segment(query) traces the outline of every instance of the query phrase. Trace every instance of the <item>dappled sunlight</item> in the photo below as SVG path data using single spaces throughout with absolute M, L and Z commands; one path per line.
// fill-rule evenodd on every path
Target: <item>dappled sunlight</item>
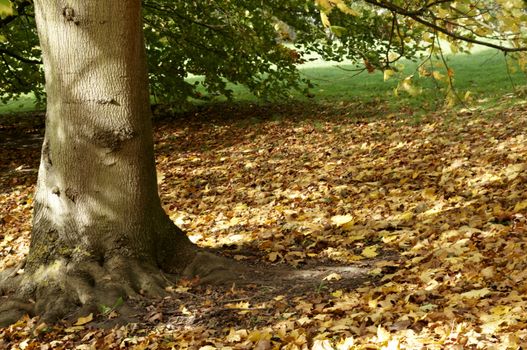
M 527 190 L 525 156 L 527 148 L 524 132 L 527 122 L 524 109 L 510 110 L 494 116 L 431 114 L 417 123 L 409 122 L 405 115 L 389 114 L 383 119 L 349 117 L 326 106 L 327 114 L 303 110 L 279 110 L 252 122 L 245 119 L 247 110 L 222 118 L 221 110 L 196 116 L 160 120 L 155 129 L 159 188 L 164 208 L 176 224 L 186 230 L 191 240 L 201 246 L 212 248 L 247 265 L 266 266 L 261 275 L 275 276 L 267 284 L 219 291 L 184 280 L 174 287 L 185 308 L 174 309 L 172 298 L 164 299 L 165 317 L 157 307 L 144 317 L 157 327 L 149 333 L 135 334 L 132 329 L 122 328 L 122 334 L 134 335 L 137 342 L 150 343 L 162 337 L 178 344 L 190 344 L 253 347 L 262 342 L 304 345 L 309 338 L 321 346 L 360 345 L 442 348 L 452 345 L 515 344 L 515 337 L 527 337 L 524 331 L 527 314 L 524 309 L 527 275 L 524 254 L 527 243 Z M 27 236 L 14 229 L 17 222 L 22 229 L 29 229 L 30 203 L 9 214 L 3 211 L 1 262 L 5 267 L 18 259 Z M 6 189 L 14 175 L 2 176 L 4 203 L 15 203 L 34 189 L 30 186 Z M 21 243 L 13 249 L 9 236 Z M 103 200 L 111 202 L 111 192 Z
M 488 157 L 497 156 L 493 148 L 486 145 L 501 134 L 490 128 L 481 135 L 474 134 L 481 124 L 493 125 L 489 119 L 472 118 L 466 126 L 462 120 L 440 118 L 415 126 L 401 124 L 402 119 L 357 122 L 346 119 L 289 119 L 285 114 L 266 121 L 240 126 L 237 120 L 218 121 L 212 125 L 203 125 L 197 118 L 195 126 L 187 126 L 183 144 L 176 141 L 177 130 L 160 137 L 157 147 L 161 150 L 169 148 L 187 158 L 174 158 L 161 152 L 158 162 L 167 182 L 161 185 L 161 192 L 168 210 L 183 218 L 184 229 L 201 238 L 196 242 L 208 246 L 223 246 L 231 234 L 246 236 L 240 241 L 250 242 L 267 251 L 285 255 L 290 243 L 312 254 L 329 255 L 343 263 L 347 255 L 350 261 L 357 261 L 361 254 L 350 253 L 352 246 L 359 252 L 364 248 L 363 239 L 375 237 L 391 243 L 384 247 L 410 246 L 415 243 L 415 231 L 408 235 L 407 230 L 420 222 L 440 223 L 439 229 L 474 224 L 481 218 L 471 214 L 481 200 L 477 191 L 495 184 L 499 175 L 518 176 L 521 166 L 513 164 L 501 170 L 499 161 L 489 162 Z M 331 222 L 331 218 L 338 215 L 351 215 L 354 223 L 344 230 Z M 497 146 L 507 150 L 507 144 L 518 145 L 516 138 L 522 135 L 512 136 L 498 142 Z M 331 249 L 320 249 L 329 242 Z M 488 143 L 483 135 L 490 135 Z

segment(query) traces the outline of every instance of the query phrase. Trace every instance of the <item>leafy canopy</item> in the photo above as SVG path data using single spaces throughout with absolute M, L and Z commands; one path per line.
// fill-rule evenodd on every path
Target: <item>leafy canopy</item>
M 305 91 L 311 84 L 301 77 L 297 68 L 311 53 L 316 53 L 325 59 L 340 61 L 346 59 L 359 64 L 367 71 L 383 70 L 387 79 L 397 71 L 397 61 L 403 58 L 415 59 L 441 55 L 439 41 L 449 43 L 452 52 L 468 51 L 475 43 L 496 48 L 518 60 L 520 68 L 524 69 L 527 64 L 526 48 L 527 14 L 524 0 L 482 0 L 477 2 L 466 0 L 360 0 L 356 1 L 336 0 L 243 1 L 235 0 L 176 2 L 165 0 L 144 0 L 144 27 L 152 93 L 159 102 L 187 101 L 191 98 L 205 99 L 217 95 L 231 96 L 227 82 L 244 85 L 256 96 L 267 99 L 287 97 L 291 89 Z M 27 0 L 0 0 L 0 69 L 5 73 L 0 76 L 0 96 L 4 102 L 25 93 L 34 93 L 37 98 L 43 99 L 43 79 L 38 42 L 34 21 L 32 2 Z M 421 71 L 422 74 L 448 81 L 451 74 Z M 402 89 L 413 94 L 411 79 L 403 79 L 400 85 Z M 202 80 L 192 84 L 185 79 L 192 75 L 203 76 Z

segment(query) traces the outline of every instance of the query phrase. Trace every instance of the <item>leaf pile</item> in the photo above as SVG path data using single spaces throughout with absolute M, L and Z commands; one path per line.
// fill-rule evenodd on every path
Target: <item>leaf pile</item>
M 341 270 L 316 277 L 319 288 L 295 289 L 293 285 L 271 291 L 255 286 L 218 289 L 196 285 L 193 281 L 182 281 L 172 289 L 172 296 L 145 307 L 140 323 L 103 330 L 84 325 L 31 328 L 39 322 L 28 318 L 0 332 L 0 346 L 17 346 L 23 349 L 46 348 L 221 349 L 280 349 L 516 348 L 527 346 L 526 273 L 527 151 L 525 107 L 493 111 L 432 113 L 417 122 L 409 110 L 392 114 L 384 105 L 342 104 L 335 106 L 312 105 L 223 107 L 216 106 L 157 122 L 155 132 L 159 182 L 163 205 L 174 221 L 188 232 L 192 240 L 203 246 L 218 248 L 227 256 L 269 269 L 287 265 L 301 272 L 313 266 L 336 266 Z M 32 156 L 7 158 L 10 166 L 2 168 L 0 266 L 5 267 L 26 251 L 29 226 L 31 181 L 12 183 L 19 166 L 34 168 L 39 150 L 34 150 Z M 366 268 L 369 281 L 353 284 L 346 281 L 353 277 L 339 272 L 352 267 Z

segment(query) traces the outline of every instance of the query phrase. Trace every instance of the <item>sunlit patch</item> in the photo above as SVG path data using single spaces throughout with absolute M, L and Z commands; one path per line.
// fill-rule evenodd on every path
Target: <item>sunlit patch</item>
M 31 275 L 31 278 L 37 283 L 49 282 L 62 280 L 65 276 L 66 262 L 63 260 L 54 260 L 51 264 L 41 265 L 34 274 Z

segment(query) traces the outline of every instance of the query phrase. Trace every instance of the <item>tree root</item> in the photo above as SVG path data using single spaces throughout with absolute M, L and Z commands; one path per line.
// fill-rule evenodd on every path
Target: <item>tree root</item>
M 187 266 L 183 272 L 183 276 L 188 277 L 193 277 L 198 276 L 200 283 L 213 284 L 219 284 L 230 283 L 234 281 L 242 282 L 247 279 L 250 272 L 248 268 L 232 260 L 204 251 L 198 251 L 191 262 Z
M 4 271 L 0 277 L 0 295 L 10 295 L 5 301 L 0 300 L 0 328 L 15 322 L 25 314 L 41 317 L 41 322 L 52 323 L 60 319 L 74 320 L 92 313 L 96 314 L 102 310 L 112 309 L 118 302 L 128 298 L 137 298 L 141 297 L 158 298 L 166 295 L 166 287 L 177 280 L 176 276 L 163 273 L 158 267 L 139 261 L 117 256 L 106 261 L 102 264 L 96 261 L 86 260 L 78 262 L 58 260 L 51 264 L 39 268 L 32 273 L 17 274 L 12 271 Z M 200 283 L 221 283 L 244 279 L 244 273 L 247 269 L 228 259 L 203 251 L 198 251 L 182 273 L 185 278 L 199 276 Z M 125 305 L 120 306 L 118 314 L 123 316 L 125 322 L 131 309 Z

